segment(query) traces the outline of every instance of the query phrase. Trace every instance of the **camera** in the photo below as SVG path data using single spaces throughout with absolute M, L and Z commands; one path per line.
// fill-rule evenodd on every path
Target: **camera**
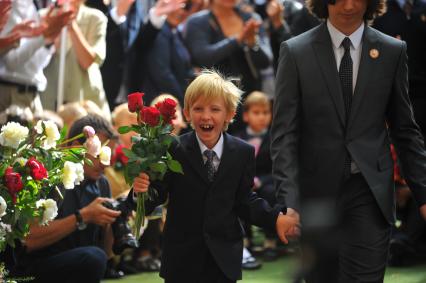
M 138 242 L 134 235 L 132 234 L 131 229 L 127 221 L 128 218 L 132 210 L 126 204 L 125 200 L 121 199 L 116 200 L 103 202 L 102 205 L 107 208 L 113 210 L 122 212 L 111 225 L 114 238 L 114 242 L 112 248 L 114 253 L 117 255 L 121 254 L 125 249 L 130 248 L 138 248 Z

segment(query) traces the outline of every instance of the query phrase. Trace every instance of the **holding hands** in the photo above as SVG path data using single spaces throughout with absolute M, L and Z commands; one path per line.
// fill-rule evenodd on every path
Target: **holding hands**
M 289 208 L 287 209 L 287 213 L 286 215 L 280 214 L 277 219 L 276 223 L 276 227 L 277 233 L 280 239 L 283 243 L 288 244 L 288 240 L 287 237 L 296 237 L 300 236 L 300 223 L 299 214 L 293 209 Z

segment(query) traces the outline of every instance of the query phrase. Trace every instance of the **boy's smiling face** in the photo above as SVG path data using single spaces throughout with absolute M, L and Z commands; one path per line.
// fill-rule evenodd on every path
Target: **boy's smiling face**
M 210 149 L 214 147 L 219 139 L 222 132 L 226 124 L 230 122 L 235 114 L 236 113 L 229 113 L 222 98 L 215 98 L 210 101 L 202 98 L 198 98 L 189 109 L 184 111 L 185 117 L 192 125 L 197 134 L 198 138 Z

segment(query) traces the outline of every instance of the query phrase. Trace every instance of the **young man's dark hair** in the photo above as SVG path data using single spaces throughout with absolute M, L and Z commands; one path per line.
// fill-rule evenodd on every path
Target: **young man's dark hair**
M 94 128 L 97 134 L 101 133 L 105 135 L 107 139 L 117 140 L 118 136 L 110 123 L 106 119 L 101 116 L 94 114 L 88 114 L 88 115 L 74 122 L 71 127 L 68 134 L 69 137 L 73 137 L 76 136 L 82 132 L 85 126 L 90 126 Z M 86 140 L 85 136 L 81 137 L 83 138 L 78 139 L 79 143 L 83 144 Z
M 371 21 L 378 16 L 383 15 L 386 11 L 386 0 L 368 0 L 367 9 L 364 15 L 364 21 Z M 306 0 L 306 5 L 309 10 L 320 19 L 327 19 L 329 15 L 328 14 L 328 7 L 327 9 L 328 4 L 334 4 L 333 0 L 329 1 L 325 0 Z

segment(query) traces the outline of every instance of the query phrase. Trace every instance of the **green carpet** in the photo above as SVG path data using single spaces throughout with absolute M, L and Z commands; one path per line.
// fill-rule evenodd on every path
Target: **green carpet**
M 255 271 L 245 271 L 243 274 L 243 280 L 238 282 L 251 283 L 292 283 L 291 279 L 294 272 L 296 271 L 297 267 L 296 261 L 291 257 L 283 257 L 276 261 L 271 263 L 264 263 L 262 269 Z M 426 264 L 407 268 L 388 268 L 385 277 L 385 283 L 426 283 Z M 142 273 L 137 275 L 127 276 L 119 280 L 111 280 L 103 281 L 106 283 L 110 283 L 114 282 L 119 283 L 159 283 L 163 282 L 157 273 Z

